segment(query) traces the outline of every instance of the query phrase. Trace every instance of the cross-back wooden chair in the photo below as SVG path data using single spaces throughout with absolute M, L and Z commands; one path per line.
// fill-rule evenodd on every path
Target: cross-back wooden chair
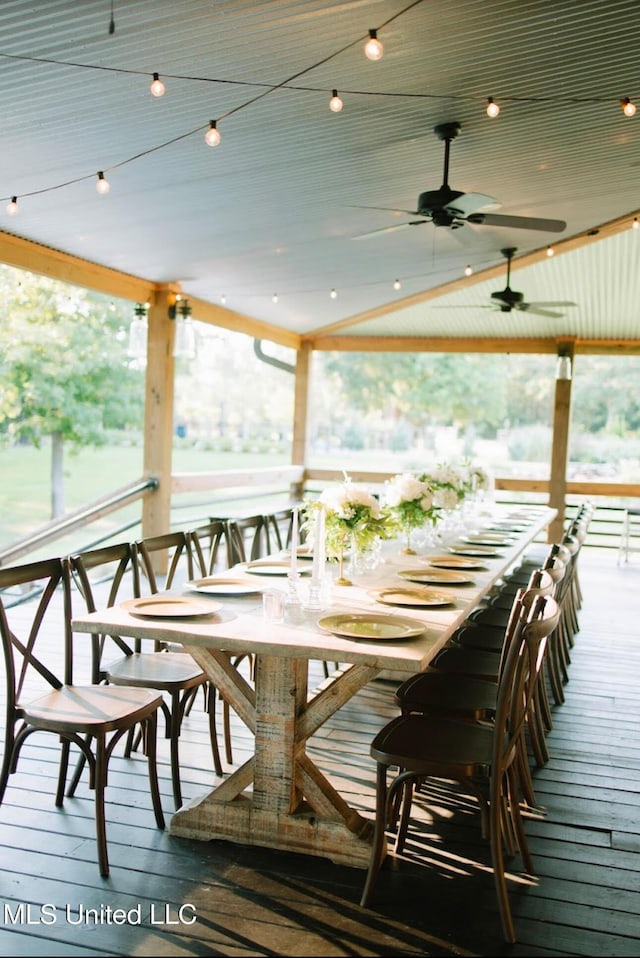
M 201 569 L 204 569 L 207 576 L 211 576 L 217 572 L 228 569 L 233 563 L 229 538 L 228 520 L 220 518 L 212 518 L 206 523 L 188 531 L 194 555 Z
M 96 836 L 100 874 L 105 878 L 109 873 L 106 827 L 105 796 L 109 763 L 116 744 L 130 729 L 141 727 L 147 757 L 150 791 L 157 826 L 163 830 L 165 823 L 161 805 L 156 766 L 157 713 L 162 697 L 154 690 L 93 684 L 75 684 L 70 575 L 68 559 L 54 558 L 0 570 L 0 631 L 3 646 L 6 688 L 6 722 L 3 763 L 0 773 L 0 804 L 4 798 L 10 774 L 16 772 L 22 748 L 31 735 L 42 732 L 52 733 L 59 739 L 61 751 L 55 805 L 62 808 L 72 745 L 77 748 L 90 771 L 89 784 L 94 793 Z M 12 610 L 3 604 L 2 590 L 29 583 L 42 586 L 38 596 Z M 75 793 L 77 782 L 75 777 L 66 794 L 71 797 Z M 82 637 L 89 650 L 90 638 Z
M 287 508 L 264 515 L 264 520 L 269 532 L 270 542 L 274 549 L 281 551 L 290 547 L 291 542 L 294 508 Z
M 101 635 L 96 637 L 94 680 L 116 686 L 129 686 L 162 692 L 161 705 L 165 720 L 165 737 L 169 739 L 172 786 L 176 809 L 182 805 L 182 793 L 179 756 L 179 739 L 186 710 L 191 706 L 194 694 L 201 688 L 205 694 L 205 706 L 208 714 L 211 745 L 215 772 L 221 776 L 222 768 L 218 745 L 215 709 L 216 696 L 207 676 L 189 655 L 181 651 L 170 650 L 156 643 L 125 639 L 121 636 Z M 178 560 L 188 548 L 186 533 L 180 532 L 145 539 L 135 543 L 120 543 L 75 554 L 70 559 L 78 595 L 90 612 L 126 599 L 158 592 L 158 585 L 153 559 L 159 551 L 171 550 L 168 574 L 163 585 L 170 588 L 179 565 Z M 125 754 L 130 755 L 140 742 L 132 730 L 127 739 Z M 98 589 L 106 575 L 108 584 L 100 599 Z
M 227 525 L 231 565 L 255 560 L 270 554 L 272 550 L 269 526 L 262 514 L 228 520 Z
M 548 636 L 556 625 L 559 613 L 554 597 L 537 595 L 529 608 L 523 601 L 511 623 L 507 654 L 498 689 L 495 718 L 492 723 L 460 721 L 454 718 L 431 714 L 400 715 L 385 725 L 375 737 L 369 750 L 377 765 L 375 825 L 370 863 L 361 900 L 362 907 L 370 904 L 384 856 L 387 830 L 391 818 L 396 823 L 396 796 L 400 796 L 401 810 L 396 839 L 396 854 L 402 853 L 407 838 L 414 790 L 432 778 L 460 783 L 466 791 L 478 800 L 481 816 L 482 833 L 489 842 L 495 888 L 504 936 L 508 942 L 515 942 L 516 935 L 509 901 L 504 858 L 519 851 L 526 871 L 533 875 L 534 867 L 528 847 L 520 810 L 519 747 L 527 711 L 527 678 L 544 649 Z M 386 781 L 391 767 L 399 770 L 390 787 Z

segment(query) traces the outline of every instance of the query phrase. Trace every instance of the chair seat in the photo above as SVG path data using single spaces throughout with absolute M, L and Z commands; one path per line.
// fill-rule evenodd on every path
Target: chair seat
M 122 685 L 129 684 L 145 688 L 153 688 L 169 692 L 192 688 L 204 683 L 208 680 L 205 674 L 189 655 L 183 653 L 161 652 L 151 652 L 149 653 L 135 653 L 119 659 L 106 668 L 105 673 L 107 680 L 113 684 Z
M 425 671 L 412 676 L 399 686 L 395 694 L 395 700 L 405 714 L 411 711 L 420 713 L 433 712 L 441 714 L 453 713 L 478 721 L 490 719 L 495 711 L 497 695 L 497 687 L 496 683 L 472 676 L 461 674 L 432 671 Z
M 466 675 L 471 675 L 491 681 L 498 681 L 500 666 L 500 653 L 493 651 L 488 651 L 481 649 L 469 649 L 451 646 L 442 649 L 433 660 L 432 665 L 435 669 L 447 672 L 460 673 Z
M 36 699 L 21 707 L 22 716 L 27 723 L 47 731 L 74 732 L 91 734 L 97 731 L 108 733 L 120 728 L 128 728 L 146 717 L 161 705 L 161 696 L 145 689 L 116 686 L 74 686 L 63 687 Z
M 415 774 L 473 778 L 486 775 L 491 763 L 494 734 L 493 727 L 450 719 L 439 719 L 412 714 L 399 716 L 387 724 L 375 737 L 371 745 L 371 756 L 378 762 L 403 768 L 409 767 Z

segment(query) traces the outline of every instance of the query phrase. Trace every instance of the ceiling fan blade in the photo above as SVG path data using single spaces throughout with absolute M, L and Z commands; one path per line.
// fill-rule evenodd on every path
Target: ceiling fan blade
M 485 213 L 480 212 L 470 214 L 467 218 L 468 222 L 479 225 L 501 226 L 522 229 L 531 229 L 549 232 L 562 232 L 567 226 L 566 221 L 548 219 L 524 217 L 525 216 L 513 216 L 491 213 Z
M 463 193 L 444 206 L 444 209 L 457 216 L 465 217 L 482 210 L 488 211 L 497 209 L 501 206 L 493 197 L 477 193 Z
M 521 311 L 548 318 L 558 319 L 563 318 L 563 314 L 546 309 L 539 308 L 536 304 L 521 303 L 517 308 Z
M 389 212 L 400 213 L 405 215 L 414 216 L 422 215 L 418 211 L 394 208 L 373 206 L 352 205 L 352 203 L 345 208 L 349 208 L 371 210 L 379 210 Z
M 416 225 L 423 225 L 429 221 L 425 219 L 394 225 L 366 233 L 353 236 L 352 239 L 357 240 L 368 239 L 383 234 L 392 232 Z
M 534 307 L 539 307 L 543 308 L 552 307 L 574 307 L 578 305 L 577 303 L 570 301 L 537 301 L 529 304 L 529 306 Z

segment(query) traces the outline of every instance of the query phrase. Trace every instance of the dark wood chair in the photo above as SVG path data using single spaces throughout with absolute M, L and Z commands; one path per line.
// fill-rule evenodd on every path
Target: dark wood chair
M 157 826 L 162 829 L 165 825 L 159 791 L 156 763 L 157 712 L 162 700 L 157 692 L 150 689 L 74 683 L 74 656 L 71 610 L 70 568 L 68 560 L 55 558 L 0 570 L 0 630 L 3 646 L 6 688 L 6 722 L 3 763 L 0 773 L 0 804 L 4 798 L 10 774 L 16 772 L 23 745 L 34 733 L 51 732 L 60 740 L 61 752 L 55 805 L 62 808 L 72 745 L 77 748 L 90 771 L 89 785 L 94 792 L 96 835 L 100 873 L 104 878 L 110 875 L 106 833 L 105 795 L 109 762 L 117 742 L 133 728 L 140 727 L 147 757 L 151 797 Z M 3 590 L 27 584 L 41 585 L 38 595 L 17 608 L 6 608 L 2 599 Z M 45 653 L 44 634 L 58 636 L 57 648 Z M 77 784 L 75 777 L 66 794 L 73 797 Z M 90 638 L 82 637 L 89 650 Z
M 408 834 L 411 807 L 416 787 L 423 788 L 430 778 L 438 779 L 441 786 L 447 781 L 458 783 L 479 802 L 483 835 L 489 842 L 494 881 L 504 936 L 509 943 L 517 940 L 509 901 L 504 858 L 519 852 L 527 873 L 534 874 L 534 866 L 527 844 L 520 808 L 521 786 L 518 758 L 527 709 L 528 677 L 560 615 L 553 597 L 537 595 L 530 607 L 522 600 L 511 622 L 507 654 L 499 683 L 494 722 L 471 722 L 435 714 L 414 714 L 400 715 L 386 724 L 374 738 L 370 752 L 377 764 L 375 826 L 370 863 L 361 901 L 363 907 L 370 904 L 384 857 L 387 827 L 397 823 L 396 854 L 402 853 Z M 389 787 L 387 779 L 391 767 L 400 770 Z M 398 798 L 401 811 L 397 821 Z
M 126 640 L 120 636 L 95 636 L 94 681 L 116 686 L 128 686 L 161 691 L 161 706 L 165 719 L 165 735 L 170 741 L 171 774 L 175 808 L 182 806 L 179 752 L 179 739 L 184 716 L 198 690 L 204 691 L 215 773 L 222 776 L 222 766 L 218 746 L 215 710 L 216 694 L 205 673 L 190 656 L 182 651 L 171 650 L 156 643 L 144 643 L 139 640 Z M 127 598 L 156 593 L 159 586 L 152 558 L 160 551 L 170 550 L 168 572 L 163 584 L 170 589 L 179 566 L 179 560 L 186 557 L 188 541 L 184 531 L 145 539 L 133 544 L 121 543 L 75 554 L 70 559 L 77 591 L 88 611 L 95 611 L 99 606 L 108 607 Z M 132 730 L 127 740 L 125 752 L 129 756 L 140 742 Z M 107 583 L 102 598 L 97 598 L 100 581 Z
M 272 548 L 269 526 L 262 513 L 240 518 L 230 519 L 227 524 L 227 531 L 230 554 L 230 565 L 254 560 L 270 555 Z

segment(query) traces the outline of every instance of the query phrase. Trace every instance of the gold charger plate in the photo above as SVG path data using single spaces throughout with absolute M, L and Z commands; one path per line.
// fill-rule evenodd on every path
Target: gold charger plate
M 269 575 L 278 575 L 285 576 L 289 573 L 291 566 L 290 561 L 264 560 L 256 560 L 247 563 L 245 568 L 247 572 L 254 574 Z M 311 569 L 303 567 L 297 569 L 298 574 L 303 575 L 311 574 Z
M 493 549 L 485 547 L 457 546 L 452 546 L 449 550 L 452 555 L 480 558 L 494 558 L 499 557 L 500 553 Z
M 187 582 L 186 586 L 193 591 L 216 595 L 246 595 L 261 593 L 262 587 L 260 584 L 247 581 L 247 579 L 227 577 L 215 576 L 197 579 Z
M 411 587 L 385 588 L 368 593 L 378 601 L 390 605 L 401 605 L 427 607 L 434 607 L 450 605 L 455 602 L 455 598 L 448 594 L 425 588 Z
M 436 584 L 459 585 L 474 584 L 474 578 L 462 572 L 453 571 L 448 569 L 429 568 L 424 570 L 405 570 L 398 573 L 402 578 L 419 583 L 426 584 Z
M 152 596 L 130 599 L 121 603 L 121 608 L 134 615 L 169 618 L 207 615 L 215 612 L 221 608 L 220 603 L 202 601 L 186 597 L 166 595 L 154 595 Z
M 425 561 L 430 565 L 436 568 L 474 570 L 481 570 L 486 568 L 483 564 L 471 557 L 453 555 L 443 556 L 425 557 Z
M 422 634 L 425 630 L 425 625 L 412 619 L 389 614 L 365 613 L 339 613 L 323 617 L 318 622 L 319 627 L 338 636 L 353 639 L 361 639 L 371 641 L 399 641 Z

